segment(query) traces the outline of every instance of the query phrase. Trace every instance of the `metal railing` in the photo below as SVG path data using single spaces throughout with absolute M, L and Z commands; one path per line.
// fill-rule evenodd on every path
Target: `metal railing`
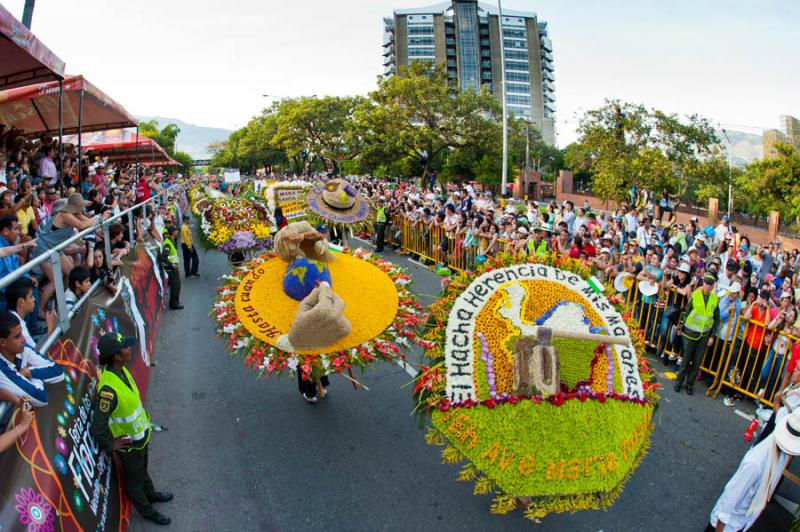
M 0 290 L 4 290 L 7 286 L 46 262 L 53 268 L 54 295 L 56 302 L 58 321 L 55 328 L 38 346 L 39 351 L 46 354 L 58 338 L 69 330 L 71 321 L 81 308 L 92 296 L 101 285 L 101 279 L 96 280 L 87 291 L 70 310 L 67 310 L 64 284 L 60 259 L 66 249 L 102 228 L 103 233 L 105 262 L 110 267 L 112 260 L 112 254 L 110 238 L 110 226 L 127 216 L 130 242 L 133 248 L 136 243 L 134 228 L 134 214 L 136 210 L 141 210 L 143 220 L 147 218 L 147 207 L 154 202 L 164 205 L 169 194 L 180 192 L 184 185 L 175 185 L 168 189 L 160 192 L 150 198 L 100 222 L 91 227 L 79 232 L 67 240 L 26 263 L 0 279 Z M 4 417 L 10 404 L 0 402 L 0 420 Z M 181 211 L 176 203 L 176 218 L 180 221 Z M 1 432 L 5 427 L 0 427 Z

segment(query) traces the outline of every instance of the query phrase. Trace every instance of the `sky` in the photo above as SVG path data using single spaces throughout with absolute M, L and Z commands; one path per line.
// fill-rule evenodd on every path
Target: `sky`
M 382 64 L 383 16 L 390 16 L 393 10 L 437 3 L 430 0 L 156 0 L 36 0 L 31 30 L 65 62 L 69 74 L 81 74 L 134 114 L 174 117 L 197 125 L 230 128 L 242 127 L 274 98 L 319 95 L 363 95 L 374 89 Z M 556 82 L 557 142 L 562 147 L 575 140 L 580 113 L 599 106 L 610 97 L 680 114 L 698 113 L 731 129 L 754 133 L 779 126 L 779 114 L 800 115 L 800 2 L 793 0 L 505 0 L 502 8 L 535 11 L 541 21 L 547 21 L 553 46 Z M 25 0 L 0 0 L 11 13 L 21 20 Z

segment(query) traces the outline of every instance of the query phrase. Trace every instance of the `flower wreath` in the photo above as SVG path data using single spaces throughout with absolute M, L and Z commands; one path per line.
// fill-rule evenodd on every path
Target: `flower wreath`
M 451 354 L 454 348 L 447 344 L 457 323 L 452 316 L 463 310 L 463 297 L 476 279 L 486 279 L 489 272 L 498 275 L 512 267 L 533 269 L 538 264 L 541 272 L 556 272 L 585 288 L 591 285 L 592 272 L 576 260 L 554 255 L 526 262 L 508 254 L 478 268 L 475 273 L 459 273 L 444 287 L 441 299 L 431 306 L 424 339 L 432 346 L 423 355 L 431 361 L 416 378 L 412 393 L 421 429 L 430 417 L 431 422 L 426 435 L 426 443 L 443 447 L 442 456 L 445 463 L 465 463 L 457 479 L 473 482 L 475 495 L 494 495 L 491 511 L 502 515 L 523 507 L 526 517 L 537 522 L 548 513 L 608 508 L 616 499 L 646 453 L 652 429 L 651 417 L 658 400 L 657 390 L 660 386 L 652 382 L 652 372 L 643 356 L 645 345 L 642 333 L 621 300 L 609 291 L 594 298 L 625 324 L 632 345 L 625 349 L 637 359 L 633 364 L 640 380 L 635 396 L 620 393 L 621 377 L 613 371 L 618 359 L 610 346 L 601 343 L 594 350 L 588 379 L 580 374 L 569 374 L 570 385 L 561 380 L 555 393 L 545 395 L 534 389 L 527 393 L 497 393 L 496 389 L 509 390 L 507 375 L 495 374 L 487 340 L 476 324 L 471 336 L 477 339 L 472 345 L 471 360 L 476 360 L 474 378 L 476 396 L 453 402 L 453 384 L 458 382 L 459 368 L 448 367 L 448 348 Z M 537 292 L 527 300 L 533 306 L 544 300 L 557 301 L 560 295 Z M 559 343 L 559 359 L 570 360 L 570 343 Z M 493 312 L 511 314 L 501 299 Z M 552 314 L 547 313 L 539 319 L 549 319 Z M 478 377 L 480 368 L 486 376 Z
M 398 307 L 391 325 L 374 338 L 358 346 L 340 351 L 323 354 L 299 354 L 286 352 L 253 336 L 238 319 L 235 306 L 235 297 L 239 286 L 246 275 L 263 263 L 278 256 L 273 252 L 264 253 L 240 268 L 236 268 L 230 275 L 223 276 L 224 284 L 218 288 L 219 295 L 210 313 L 217 322 L 219 334 L 227 339 L 226 347 L 231 354 L 243 356 L 245 365 L 267 379 L 273 375 L 301 373 L 304 379 L 317 379 L 324 375 L 346 371 L 354 367 L 363 369 L 369 364 L 378 360 L 393 362 L 406 359 L 400 350 L 401 346 L 408 347 L 412 344 L 428 346 L 416 333 L 424 318 L 421 308 L 408 288 L 411 278 L 400 267 L 376 255 L 361 249 L 353 250 L 346 247 L 341 252 L 370 263 L 378 268 L 391 279 L 398 292 Z
M 305 205 L 305 194 L 313 185 L 312 183 L 300 180 L 294 180 L 292 181 L 281 181 L 267 186 L 264 192 L 267 201 L 267 205 L 270 214 L 274 213 L 277 206 L 277 196 L 279 190 L 292 189 L 299 189 L 303 191 L 299 200 Z M 304 219 L 301 217 L 294 220 L 297 221 Z
M 200 225 L 200 241 L 205 249 L 219 249 L 225 252 L 247 249 L 264 249 L 272 247 L 271 230 L 264 207 L 257 203 L 241 199 L 233 199 L 207 187 L 195 187 L 190 190 L 190 199 L 193 213 L 197 215 Z

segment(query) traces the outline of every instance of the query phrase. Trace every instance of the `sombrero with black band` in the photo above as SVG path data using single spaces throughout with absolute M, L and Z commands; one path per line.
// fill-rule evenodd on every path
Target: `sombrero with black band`
M 308 192 L 306 199 L 307 207 L 311 214 L 320 218 L 324 221 L 331 222 L 338 225 L 348 225 L 361 223 L 368 218 L 370 210 L 366 198 L 352 185 L 343 179 L 335 179 L 313 188 Z

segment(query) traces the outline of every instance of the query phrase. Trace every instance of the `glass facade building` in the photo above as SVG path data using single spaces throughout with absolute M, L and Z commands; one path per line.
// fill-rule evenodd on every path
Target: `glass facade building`
M 449 80 L 452 86 L 461 90 L 479 90 L 485 88 L 500 98 L 499 86 L 505 81 L 506 102 L 509 112 L 528 121 L 539 129 L 545 142 L 555 145 L 555 83 L 552 45 L 548 33 L 547 23 L 539 20 L 535 13 L 504 9 L 501 21 L 495 4 L 486 4 L 473 0 L 452 0 L 447 2 L 420 8 L 395 10 L 392 17 L 384 18 L 384 75 L 394 75 L 398 68 L 415 61 L 446 65 Z

